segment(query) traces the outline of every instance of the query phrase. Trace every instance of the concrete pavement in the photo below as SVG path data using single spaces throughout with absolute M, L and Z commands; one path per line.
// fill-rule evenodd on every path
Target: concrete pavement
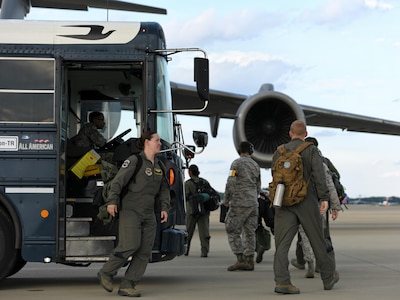
M 312 280 L 304 277 L 305 271 L 290 267 L 292 281 L 302 292 L 298 295 L 275 295 L 272 265 L 274 248 L 264 254 L 264 260 L 256 266 L 254 272 L 229 272 L 225 269 L 236 260 L 229 247 L 223 223 L 219 223 L 218 212 L 212 212 L 211 223 L 211 250 L 208 258 L 201 258 L 199 240 L 196 232 L 193 239 L 189 256 L 182 256 L 168 262 L 149 264 L 143 280 L 137 285 L 145 299 L 169 299 L 173 300 L 204 299 L 279 299 L 285 297 L 300 299 L 400 299 L 400 206 L 390 206 L 386 207 L 362 205 L 353 205 L 343 212 L 335 222 L 331 222 L 331 233 L 336 255 L 337 269 L 340 274 L 340 280 L 332 291 L 325 291 L 318 274 Z M 52 264 L 29 263 L 20 272 L 0 283 L 0 299 L 12 298 L 20 300 L 31 299 L 50 300 L 59 299 L 120 299 L 116 292 L 118 288 L 118 283 L 124 270 L 121 270 L 115 281 L 113 293 L 108 293 L 99 286 L 96 274 L 101 265 L 94 264 L 86 268 L 81 268 Z M 293 242 L 289 258 L 294 257 L 295 244 Z

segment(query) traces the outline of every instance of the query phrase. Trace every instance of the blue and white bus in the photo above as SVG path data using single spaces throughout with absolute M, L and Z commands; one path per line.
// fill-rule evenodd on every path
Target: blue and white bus
M 130 23 L 114 22 L 50 22 L 18 20 L 1 20 L 0 25 L 0 280 L 17 273 L 27 262 L 52 262 L 70 265 L 85 265 L 89 263 L 105 261 L 117 240 L 117 227 L 105 227 L 96 220 L 97 207 L 93 202 L 94 195 L 104 182 L 101 174 L 102 168 L 78 176 L 70 170 L 85 154 L 75 148 L 70 141 L 87 121 L 91 111 L 99 111 L 104 114 L 106 126 L 101 133 L 109 141 L 105 147 L 94 150 L 100 155 L 105 152 L 112 157 L 111 163 L 118 167 L 127 156 L 135 152 L 135 141 L 144 130 L 158 131 L 163 143 L 161 157 L 166 166 L 171 188 L 171 208 L 168 224 L 159 224 L 151 258 L 152 262 L 168 260 L 184 253 L 184 238 L 181 230 L 174 229 L 175 225 L 183 225 L 185 220 L 183 184 L 184 152 L 191 158 L 190 150 L 194 147 L 187 147 L 180 143 L 181 128 L 177 124 L 172 106 L 171 91 L 167 68 L 170 55 L 181 50 L 167 50 L 163 29 L 156 23 L 134 22 Z M 208 90 L 208 59 L 196 57 L 194 61 L 195 76 L 202 101 Z M 197 146 L 205 148 L 207 141 L 206 132 L 197 132 Z M 182 239 L 178 247 L 172 241 Z

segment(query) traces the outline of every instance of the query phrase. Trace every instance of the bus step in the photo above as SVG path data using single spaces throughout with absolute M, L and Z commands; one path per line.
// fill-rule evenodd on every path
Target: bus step
M 108 260 L 109 256 L 70 256 L 65 258 L 65 261 L 69 263 L 76 263 L 83 262 L 81 263 L 96 262 L 104 262 Z
M 115 247 L 116 236 L 105 236 L 89 237 L 85 236 L 83 237 L 67 237 L 66 242 L 66 257 L 93 256 L 108 256 Z
M 67 218 L 66 227 L 66 235 L 70 237 L 81 236 L 88 236 L 90 233 L 90 223 L 93 219 L 90 217 L 84 217 L 82 218 Z
M 93 203 L 93 197 L 68 197 L 67 199 L 66 197 L 66 202 L 69 203 Z

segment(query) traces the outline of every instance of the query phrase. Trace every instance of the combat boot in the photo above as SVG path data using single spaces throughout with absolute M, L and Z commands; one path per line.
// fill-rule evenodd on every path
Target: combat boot
M 135 287 L 135 283 L 132 281 L 125 279 L 124 278 L 121 282 L 118 292 L 118 295 L 122 296 L 135 297 L 140 297 L 141 295 L 140 291 L 138 291 Z
M 100 284 L 106 291 L 111 292 L 113 291 L 113 285 L 112 281 L 113 277 L 105 273 L 101 270 L 97 273 L 97 276 L 99 280 Z
M 237 259 L 236 263 L 228 267 L 227 271 L 232 271 L 241 270 L 246 267 L 246 264 L 244 260 L 243 254 L 237 254 Z
M 308 269 L 305 275 L 306 278 L 314 278 L 314 265 L 313 261 L 309 261 L 307 262 L 308 264 Z
M 305 269 L 305 265 L 304 264 L 300 264 L 297 259 L 293 258 L 292 260 L 291 258 L 291 264 L 295 267 L 299 269 Z
M 329 283 L 324 283 L 324 289 L 327 290 L 331 290 L 335 284 L 339 281 L 339 273 L 336 271 L 334 271 L 333 278 Z
M 244 268 L 239 269 L 241 270 L 248 271 L 253 271 L 254 269 L 254 255 L 249 255 L 251 256 L 245 256 L 245 264 Z
M 275 293 L 284 294 L 299 294 L 300 292 L 300 290 L 296 287 L 291 284 L 277 284 L 275 288 Z

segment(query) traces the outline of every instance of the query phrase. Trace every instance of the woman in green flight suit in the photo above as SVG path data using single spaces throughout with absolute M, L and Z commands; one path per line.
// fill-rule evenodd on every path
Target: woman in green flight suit
M 130 257 L 132 258 L 119 287 L 118 294 L 122 296 L 141 297 L 140 292 L 135 288 L 136 284 L 142 277 L 146 269 L 150 256 L 156 232 L 156 219 L 154 209 L 155 201 L 159 201 L 161 208 L 161 223 L 167 222 L 170 205 L 170 196 L 168 184 L 164 179 L 164 174 L 158 163 L 158 159 L 155 155 L 160 152 L 161 141 L 157 133 L 150 131 L 143 133 L 138 143 L 138 148 L 144 150 L 140 153 L 143 162 L 137 174 L 134 182 L 129 182 L 134 172 L 138 159 L 133 155 L 126 159 L 110 185 L 107 198 L 107 212 L 114 217 L 119 212 L 119 241 L 117 246 L 110 255 L 109 259 L 98 273 L 101 286 L 108 292 L 112 292 L 113 288 L 112 280 L 120 268 L 125 265 Z M 123 188 L 128 183 L 128 194 L 120 201 L 119 197 Z

